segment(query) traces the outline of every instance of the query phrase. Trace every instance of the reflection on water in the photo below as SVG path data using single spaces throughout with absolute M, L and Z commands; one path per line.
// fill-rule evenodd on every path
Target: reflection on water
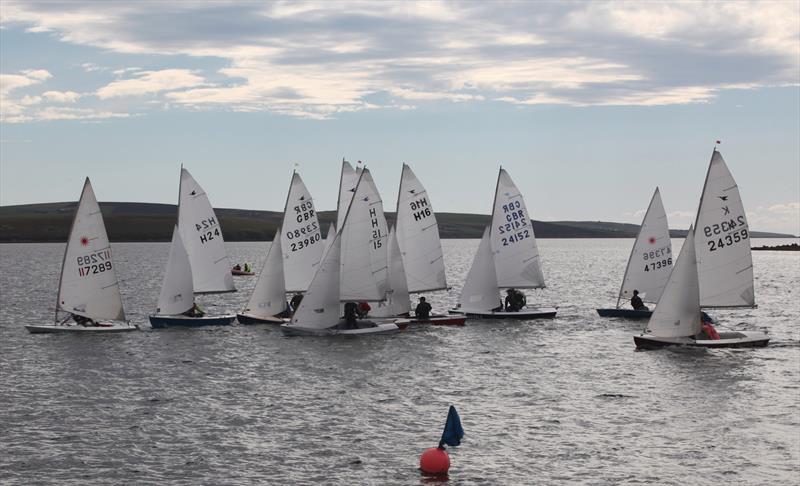
M 188 330 L 150 330 L 146 318 L 156 304 L 169 244 L 122 243 L 112 245 L 128 316 L 145 331 L 110 336 L 28 335 L 23 324 L 51 321 L 63 245 L 0 245 L 0 482 L 6 484 L 57 483 L 310 484 L 424 484 L 416 468 L 420 452 L 437 444 L 449 403 L 458 406 L 466 433 L 460 448 L 451 448 L 450 482 L 471 484 L 638 483 L 681 484 L 793 484 L 800 459 L 800 331 L 795 324 L 800 320 L 800 254 L 754 252 L 758 309 L 717 311 L 716 318 L 737 328 L 768 330 L 773 338 L 769 348 L 750 350 L 667 350 L 635 353 L 632 336 L 644 323 L 599 318 L 593 309 L 614 304 L 632 240 L 539 240 L 548 289 L 529 292 L 528 302 L 560 306 L 555 320 L 523 322 L 470 322 L 463 328 L 434 327 L 363 339 L 286 338 L 272 326 L 245 326 Z M 478 240 L 444 241 L 449 282 L 454 290 L 427 294 L 437 311 L 455 305 Z M 256 278 L 235 277 L 239 293 L 200 297 L 210 312 L 236 311 L 245 304 Z M 263 263 L 269 243 L 230 243 L 231 262 Z M 683 240 L 672 242 L 677 252 Z

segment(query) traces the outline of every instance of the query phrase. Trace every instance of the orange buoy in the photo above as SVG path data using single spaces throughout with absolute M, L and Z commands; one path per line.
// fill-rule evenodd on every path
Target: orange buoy
M 423 473 L 433 475 L 443 475 L 448 472 L 450 465 L 450 461 L 449 456 L 443 448 L 429 448 L 423 452 L 420 458 L 420 468 Z

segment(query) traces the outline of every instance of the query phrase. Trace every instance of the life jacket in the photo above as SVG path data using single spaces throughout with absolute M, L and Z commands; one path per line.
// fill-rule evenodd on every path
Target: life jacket
M 702 328 L 704 333 L 712 340 L 719 340 L 720 336 L 716 330 L 711 324 L 706 322 L 707 323 L 703 323 Z

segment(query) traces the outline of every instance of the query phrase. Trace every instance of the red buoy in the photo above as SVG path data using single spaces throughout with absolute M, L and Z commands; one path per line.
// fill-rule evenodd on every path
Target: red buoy
M 433 475 L 443 475 L 448 472 L 450 465 L 450 461 L 449 456 L 444 449 L 436 448 L 429 448 L 423 452 L 420 458 L 420 468 L 423 473 Z

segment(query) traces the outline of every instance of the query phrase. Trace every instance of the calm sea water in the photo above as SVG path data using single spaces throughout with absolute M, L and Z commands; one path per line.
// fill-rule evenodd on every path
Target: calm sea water
M 469 322 L 464 328 L 428 327 L 393 335 L 362 338 L 285 338 L 276 327 L 248 326 L 186 330 L 151 330 L 146 320 L 157 299 L 169 244 L 120 243 L 112 245 L 128 315 L 143 332 L 104 336 L 30 335 L 22 325 L 52 321 L 63 244 L 0 245 L 0 484 L 425 484 L 417 469 L 420 452 L 437 444 L 450 403 L 459 409 L 466 435 L 460 447 L 451 449 L 451 484 L 798 484 L 800 463 L 800 254 L 783 252 L 754 252 L 758 309 L 716 312 L 714 317 L 733 328 L 766 330 L 773 336 L 769 348 L 749 350 L 689 350 L 634 351 L 633 336 L 644 324 L 598 317 L 594 308 L 613 305 L 632 240 L 539 240 L 548 289 L 529 293 L 529 302 L 560 306 L 557 319 L 525 322 Z M 455 303 L 478 240 L 444 241 L 451 291 L 427 295 L 439 312 Z M 240 293 L 201 298 L 208 311 L 236 311 L 244 305 L 256 278 L 235 277 Z M 269 243 L 228 243 L 231 261 L 262 263 Z

